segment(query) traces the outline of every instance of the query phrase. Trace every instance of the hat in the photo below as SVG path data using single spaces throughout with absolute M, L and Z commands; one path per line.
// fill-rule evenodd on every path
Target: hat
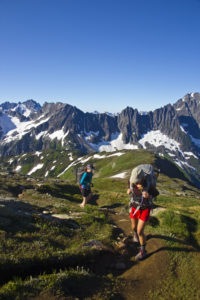
M 87 167 L 87 169 L 91 169 L 90 170 L 94 169 L 92 164 L 88 164 Z

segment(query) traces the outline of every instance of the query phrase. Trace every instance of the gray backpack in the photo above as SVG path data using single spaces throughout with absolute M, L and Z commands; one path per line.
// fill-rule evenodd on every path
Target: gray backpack
M 132 170 L 130 180 L 130 188 L 134 182 L 134 184 L 137 184 L 143 182 L 145 182 L 145 189 L 149 191 L 153 198 L 154 197 L 158 196 L 159 193 L 157 189 L 156 188 L 156 183 L 157 179 L 154 173 L 154 169 L 152 165 L 148 164 L 141 164 L 143 165 L 139 165 Z
M 151 186 L 149 185 L 156 187 L 156 178 L 154 174 L 154 170 L 152 165 L 148 164 L 144 164 L 136 167 L 132 170 L 130 180 L 130 184 L 134 183 L 135 184 L 141 183 L 141 181 L 145 181 L 148 189 Z

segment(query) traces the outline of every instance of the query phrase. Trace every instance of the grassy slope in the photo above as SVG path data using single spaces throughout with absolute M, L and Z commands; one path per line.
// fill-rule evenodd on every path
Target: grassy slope
M 33 168 L 39 164 L 43 164 L 42 168 L 34 172 L 31 176 L 38 178 L 39 177 L 55 177 L 59 174 L 71 163 L 70 156 L 71 151 L 61 150 L 53 150 L 51 149 L 46 151 L 35 153 L 27 153 L 22 155 L 6 158 L 1 158 L 1 168 L 8 170 L 13 171 L 18 167 L 21 166 L 19 173 L 25 175 L 27 175 Z M 79 154 L 76 150 L 73 153 L 73 158 L 76 159 Z M 46 176 L 47 171 L 48 171 L 48 175 Z
M 75 230 L 70 227 L 68 223 L 60 223 L 41 218 L 38 212 L 48 209 L 55 213 L 81 212 L 78 204 L 81 200 L 78 188 L 74 183 L 75 178 L 73 166 L 63 175 L 63 179 L 71 179 L 72 183 L 64 181 L 55 182 L 51 181 L 44 182 L 39 188 L 37 181 L 27 182 L 25 178 L 15 178 L 4 176 L 0 177 L 1 194 L 15 196 L 19 191 L 19 184 L 26 188 L 23 198 L 19 204 L 35 211 L 30 217 L 20 219 L 15 216 L 6 217 L 10 222 L 9 226 L 1 225 L 0 230 L 1 250 L 3 254 L 1 262 L 1 271 L 5 273 L 12 269 L 14 275 L 27 275 L 35 275 L 29 271 L 36 265 L 40 265 L 41 272 L 48 270 L 51 274 L 53 267 L 57 271 L 56 265 L 60 267 L 65 265 L 73 267 L 73 269 L 57 272 L 55 274 L 43 275 L 34 279 L 30 278 L 11 281 L 0 289 L 3 299 L 16 299 L 18 294 L 20 299 L 26 299 L 27 295 L 36 295 L 41 291 L 51 291 L 51 293 L 79 296 L 81 292 L 73 288 L 73 282 L 82 286 L 89 286 L 89 296 L 95 295 L 96 299 L 110 299 L 118 294 L 117 287 L 117 278 L 110 275 L 98 277 L 84 268 L 75 267 L 86 264 L 95 255 L 95 251 L 82 247 L 83 243 L 92 239 L 98 239 L 108 246 L 113 245 L 113 229 L 106 214 L 98 210 L 97 205 L 88 205 L 85 210 L 86 214 L 81 215 L 76 221 L 80 228 Z M 162 194 L 157 198 L 156 205 L 167 209 L 152 218 L 146 230 L 153 234 L 162 236 L 170 255 L 170 262 L 169 271 L 161 289 L 150 293 L 149 297 L 153 299 L 198 299 L 199 283 L 198 274 L 200 270 L 199 250 L 200 238 L 199 221 L 200 223 L 199 195 L 198 190 L 183 180 L 184 176 L 178 169 L 173 172 L 175 178 L 166 176 L 169 171 L 165 160 L 165 166 L 158 182 L 158 187 Z M 119 211 L 128 205 L 127 196 L 125 192 L 127 187 L 127 180 L 133 167 L 141 163 L 158 163 L 163 169 L 163 162 L 151 153 L 141 150 L 136 151 L 126 151 L 126 154 L 102 159 L 91 159 L 95 166 L 94 185 L 94 204 L 101 206 L 115 207 Z M 127 172 L 127 179 L 115 179 L 109 177 L 122 172 Z M 175 192 L 179 192 L 186 196 L 177 196 Z M 34 270 L 36 275 L 38 270 Z M 1 201 L 1 205 L 5 203 Z

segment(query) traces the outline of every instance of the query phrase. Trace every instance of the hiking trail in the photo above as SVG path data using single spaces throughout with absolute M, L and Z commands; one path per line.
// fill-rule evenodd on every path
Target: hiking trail
M 147 233 L 147 245 L 146 247 L 148 255 L 144 260 L 140 261 L 135 261 L 135 256 L 138 251 L 139 246 L 133 246 L 129 251 L 129 261 L 125 261 L 131 266 L 124 270 L 124 271 L 120 276 L 120 278 L 124 279 L 124 288 L 120 292 L 121 296 L 125 299 L 134 299 L 143 300 L 149 298 L 148 293 L 150 291 L 158 288 L 161 280 L 165 278 L 168 272 L 169 261 L 169 257 L 167 251 L 163 249 L 163 241 L 158 238 L 154 238 L 153 235 Z M 113 221 L 117 228 L 122 230 L 126 236 L 131 236 L 131 227 L 129 215 L 124 213 L 125 214 L 112 214 L 111 217 Z

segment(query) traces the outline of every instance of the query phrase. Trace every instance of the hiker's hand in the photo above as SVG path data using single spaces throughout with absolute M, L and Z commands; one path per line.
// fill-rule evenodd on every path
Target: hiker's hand
M 143 198 L 148 198 L 149 197 L 149 193 L 147 191 L 143 191 L 142 194 Z
M 127 194 L 130 195 L 131 193 L 131 189 L 129 187 L 127 190 Z

